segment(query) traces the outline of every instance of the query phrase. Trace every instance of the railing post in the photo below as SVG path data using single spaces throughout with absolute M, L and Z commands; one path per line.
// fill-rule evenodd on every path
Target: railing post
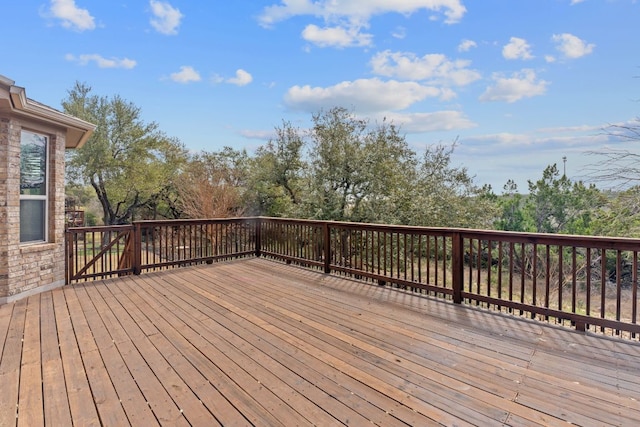
M 67 285 L 71 283 L 72 272 L 73 248 L 72 233 L 67 229 L 65 229 L 65 281 Z
M 262 230 L 262 220 L 259 216 L 255 221 L 255 256 L 260 258 L 261 254 L 262 239 L 261 237 L 262 233 L 261 228 Z
M 460 304 L 462 301 L 463 279 L 464 274 L 463 265 L 464 254 L 463 253 L 463 240 L 460 232 L 453 232 L 452 237 L 452 276 L 453 298 L 453 303 Z
M 133 222 L 132 238 L 134 239 L 133 244 L 133 275 L 141 275 L 142 253 L 142 243 L 141 222 Z
M 331 235 L 330 230 L 329 223 L 325 221 L 323 224 L 323 240 L 324 246 L 323 250 L 324 254 L 324 273 L 331 273 L 331 243 L 330 239 Z

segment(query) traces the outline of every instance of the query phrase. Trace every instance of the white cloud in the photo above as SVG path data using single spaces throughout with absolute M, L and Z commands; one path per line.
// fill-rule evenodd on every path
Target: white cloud
M 511 60 L 520 59 L 525 60 L 529 60 L 535 57 L 531 54 L 531 47 L 526 40 L 521 38 L 515 37 L 511 37 L 510 42 L 503 47 L 502 53 L 504 58 Z
M 571 0 L 571 3 L 569 4 L 573 5 L 578 4 L 583 2 L 585 0 Z
M 398 13 L 406 15 L 423 9 L 444 14 L 446 23 L 455 23 L 461 20 L 466 10 L 461 0 L 343 0 L 338 2 L 334 0 L 282 0 L 281 3 L 265 7 L 259 19 L 260 24 L 268 28 L 276 23 L 297 16 L 309 15 L 321 18 L 328 22 L 335 22 L 346 19 L 352 22 L 366 23 L 372 16 L 390 13 Z
M 512 103 L 521 99 L 540 95 L 544 94 L 549 83 L 543 80 L 538 80 L 535 71 L 528 69 L 524 69 L 519 72 L 513 73 L 511 77 L 506 77 L 500 74 L 494 74 L 493 79 L 495 84 L 489 87 L 480 97 L 480 101 L 503 101 Z
M 303 30 L 302 35 L 303 39 L 321 47 L 339 47 L 337 48 L 368 46 L 372 45 L 372 34 L 361 33 L 359 27 L 352 26 L 348 28 L 338 26 L 334 27 L 327 27 L 321 28 L 315 25 L 310 24 Z
M 219 84 L 224 83 L 232 84 L 238 86 L 244 86 L 250 84 L 253 80 L 253 76 L 249 73 L 242 69 L 237 69 L 234 77 L 226 78 L 218 74 L 214 74 L 211 78 L 210 81 L 215 84 Z
M 251 130 L 245 129 L 247 130 L 239 130 L 239 134 L 248 139 L 254 139 L 268 141 L 268 140 L 277 138 L 276 132 L 272 129 L 273 130 Z
M 502 149 L 506 146 L 524 146 L 533 144 L 535 140 L 531 135 L 504 132 L 500 133 L 479 135 L 464 138 L 464 142 L 469 145 L 476 145 L 484 147 L 488 146 L 490 142 L 493 147 Z
M 430 97 L 437 97 L 443 95 L 443 91 L 435 87 L 425 86 L 415 82 L 382 81 L 376 78 L 371 79 L 361 79 L 353 81 L 347 81 L 328 87 L 294 86 L 290 88 L 285 96 L 285 103 L 290 109 L 314 112 L 324 108 L 330 108 L 337 106 L 354 107 L 360 113 L 374 112 L 404 109 L 415 103 Z
M 406 28 L 399 26 L 391 33 L 392 37 L 396 38 L 397 39 L 404 39 L 406 36 Z
M 590 54 L 595 47 L 595 44 L 589 44 L 576 36 L 568 33 L 559 34 L 553 35 L 552 40 L 557 43 L 556 48 L 562 53 L 565 58 L 575 59 Z
M 501 153 L 505 155 L 514 154 L 519 155 L 521 158 L 524 151 L 528 152 L 533 155 L 545 148 L 561 151 L 570 149 L 576 152 L 584 153 L 596 146 L 600 146 L 604 143 L 613 141 L 610 136 L 593 133 L 584 133 L 580 128 L 573 132 L 567 130 L 565 135 L 561 135 L 550 133 L 542 136 L 540 131 L 529 133 L 516 134 L 514 133 L 503 133 L 480 135 L 465 138 L 462 142 L 463 145 L 481 147 L 485 153 Z
M 576 126 L 553 127 L 549 128 L 540 128 L 535 131 L 542 133 L 552 133 L 554 134 L 560 133 L 591 132 L 601 132 L 603 128 L 602 124 L 597 126 L 591 125 L 578 125 Z
M 189 66 L 181 66 L 179 72 L 171 73 L 170 78 L 175 82 L 185 84 L 193 82 L 197 82 L 201 80 L 201 76 L 193 67 Z
M 76 57 L 74 54 L 66 54 L 65 59 L 69 61 L 78 63 L 80 65 L 86 65 L 91 62 L 94 62 L 100 68 L 115 68 L 132 69 L 137 65 L 137 61 L 126 58 L 105 58 L 98 54 L 83 54 Z
M 251 74 L 242 69 L 237 69 L 235 77 L 227 79 L 226 82 L 232 84 L 239 86 L 243 86 L 247 85 L 253 81 L 253 78 Z
M 463 86 L 471 83 L 477 80 L 482 76 L 476 71 L 468 68 L 471 62 L 466 60 L 449 60 L 444 54 L 427 54 L 422 57 L 418 57 L 412 53 L 402 52 L 392 52 L 388 50 L 379 53 L 374 56 L 370 62 L 374 73 L 379 75 L 407 80 L 419 80 L 423 81 L 427 80 L 444 84 L 452 84 L 458 86 Z
M 159 32 L 166 35 L 173 35 L 177 34 L 177 28 L 180 26 L 183 16 L 179 9 L 173 7 L 170 3 L 156 0 L 150 0 L 150 5 L 153 16 L 150 21 L 151 25 Z
M 400 113 L 388 112 L 377 114 L 376 117 L 380 120 L 385 117 L 387 121 L 399 126 L 403 132 L 412 134 L 430 132 L 448 131 L 473 128 L 478 125 L 466 117 L 462 112 L 456 111 L 447 111 L 449 110 L 426 113 Z
M 93 30 L 96 26 L 94 21 L 94 17 L 90 14 L 88 10 L 80 8 L 75 4 L 75 0 L 51 0 L 50 12 L 53 17 L 61 20 L 63 27 L 80 31 L 89 30 Z
M 477 47 L 477 43 L 475 41 L 467 39 L 465 39 L 461 41 L 461 42 L 458 46 L 458 51 L 462 52 L 466 52 L 473 48 Z
M 362 28 L 368 28 L 370 19 L 374 16 L 390 13 L 397 13 L 407 15 L 424 9 L 436 13 L 442 13 L 445 17 L 445 22 L 452 23 L 459 22 L 467 10 L 460 0 L 314 0 L 281 0 L 280 4 L 275 4 L 265 7 L 258 19 L 261 25 L 265 27 L 271 27 L 278 22 L 297 16 L 311 16 L 323 20 L 326 25 L 322 27 L 314 24 L 308 24 L 302 32 L 302 38 L 321 47 L 367 47 L 372 45 L 373 35 L 361 32 Z M 404 28 L 401 32 L 395 31 L 392 36 L 398 38 L 404 38 L 405 33 Z M 436 19 L 433 14 L 429 19 Z

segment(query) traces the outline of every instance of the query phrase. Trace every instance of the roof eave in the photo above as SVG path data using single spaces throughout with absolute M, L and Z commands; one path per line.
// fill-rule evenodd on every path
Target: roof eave
M 9 89 L 11 101 L 11 107 L 14 112 L 25 116 L 59 126 L 64 126 L 67 130 L 65 148 L 76 149 L 82 147 L 93 133 L 96 127 L 96 125 L 67 114 L 61 112 L 27 98 L 25 89 L 12 84 Z

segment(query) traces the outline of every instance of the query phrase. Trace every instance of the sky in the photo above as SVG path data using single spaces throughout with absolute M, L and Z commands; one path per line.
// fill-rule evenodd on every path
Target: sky
M 310 128 L 312 115 L 340 105 L 374 125 L 386 120 L 399 126 L 411 148 L 420 156 L 429 146 L 456 144 L 451 165 L 466 167 L 477 185 L 490 184 L 498 195 L 508 180 L 514 180 L 521 192 L 527 192 L 527 180 L 539 180 L 545 167 L 555 164 L 574 180 L 585 178 L 585 171 L 597 166 L 599 158 L 589 153 L 605 150 L 632 150 L 640 153 L 640 143 L 623 138 L 612 126 L 639 125 L 640 111 L 640 3 L 636 0 L 206 0 L 108 0 L 3 0 L 0 36 L 4 41 L 0 64 L 0 73 L 25 89 L 28 97 L 57 109 L 76 81 L 88 84 L 95 95 L 118 95 L 139 107 L 146 122 L 156 122 L 165 134 L 179 139 L 190 151 L 215 151 L 227 146 L 251 152 L 274 136 L 274 129 L 286 121 L 303 130 Z

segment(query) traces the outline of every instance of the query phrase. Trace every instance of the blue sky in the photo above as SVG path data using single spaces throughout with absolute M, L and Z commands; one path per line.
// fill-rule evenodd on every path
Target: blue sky
M 140 107 L 145 121 L 156 121 L 167 135 L 179 138 L 190 150 L 216 150 L 226 145 L 251 151 L 265 142 L 284 119 L 303 129 L 309 128 L 312 113 L 342 105 L 374 123 L 385 118 L 400 126 L 412 148 L 421 154 L 428 145 L 458 141 L 453 163 L 467 167 L 478 184 L 490 183 L 498 194 L 507 180 L 513 178 L 525 193 L 528 179 L 537 180 L 546 166 L 556 162 L 560 168 L 566 155 L 567 176 L 577 178 L 598 159 L 585 153 L 605 148 L 627 148 L 640 152 L 639 148 L 602 131 L 610 124 L 633 124 L 640 113 L 640 4 L 635 0 L 265 0 L 253 1 L 122 0 L 115 2 L 83 0 L 24 0 L 4 2 L 0 35 L 5 40 L 0 73 L 26 88 L 29 97 L 58 109 L 75 81 L 86 82 L 98 95 L 119 95 Z

